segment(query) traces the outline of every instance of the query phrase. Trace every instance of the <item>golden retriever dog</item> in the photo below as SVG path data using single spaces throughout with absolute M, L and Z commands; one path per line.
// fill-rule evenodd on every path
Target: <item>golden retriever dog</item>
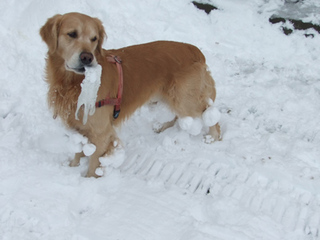
M 160 41 L 127 47 L 115 50 L 106 50 L 101 48 L 106 35 L 101 20 L 78 13 L 68 13 L 63 15 L 56 15 L 48 19 L 44 26 L 40 29 L 40 35 L 49 48 L 46 60 L 46 79 L 49 85 L 48 98 L 49 106 L 54 110 L 54 117 L 59 116 L 67 126 L 87 137 L 90 142 L 96 146 L 96 150 L 90 157 L 87 177 L 98 177 L 95 170 L 100 166 L 99 157 L 112 153 L 117 136 L 114 128 L 130 116 L 134 111 L 153 98 L 163 101 L 176 115 L 174 120 L 163 125 L 159 132 L 171 127 L 178 118 L 187 117 L 201 117 L 203 112 L 208 108 L 208 99 L 215 100 L 216 95 L 215 84 L 207 68 L 204 56 L 198 48 L 189 44 L 167 41 Z M 121 111 L 118 118 L 114 115 L 114 105 L 108 105 L 97 107 L 95 113 L 89 117 L 85 125 L 81 120 L 81 113 L 79 121 L 75 117 L 78 98 L 81 92 L 81 84 L 84 78 L 85 67 L 96 66 L 97 64 L 102 65 L 101 84 L 97 94 L 97 101 L 110 97 L 117 98 L 119 83 L 119 69 L 116 63 L 120 58 L 123 77 L 123 92 L 121 102 Z M 215 140 L 221 140 L 219 123 L 209 128 L 209 134 Z M 75 154 L 74 159 L 70 162 L 70 166 L 78 166 L 80 159 L 85 155 L 81 152 Z M 118 56 L 114 61 L 110 61 L 110 56 Z

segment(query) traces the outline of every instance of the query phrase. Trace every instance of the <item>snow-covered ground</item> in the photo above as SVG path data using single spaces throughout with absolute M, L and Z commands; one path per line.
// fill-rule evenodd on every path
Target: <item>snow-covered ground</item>
M 316 37 L 307 39 L 302 31 L 296 31 L 288 37 L 281 32 L 281 24 L 270 25 L 268 17 L 284 8 L 284 0 L 211 0 L 219 9 L 208 14 L 195 8 L 191 2 L 186 0 L 137 0 L 133 1 L 117 0 L 56 0 L 52 1 L 30 0 L 0 0 L 0 33 L 0 214 L 0 240 L 7 240 L 95 240 L 99 239 L 118 240 L 172 240 L 289 239 L 320 240 L 320 36 L 313 30 L 307 30 Z M 157 40 L 172 40 L 190 43 L 199 47 L 205 55 L 217 87 L 217 99 L 215 105 L 220 111 L 223 141 L 205 145 L 202 136 L 190 136 L 177 125 L 160 134 L 153 133 L 152 127 L 159 121 L 163 122 L 173 117 L 162 104 L 144 106 L 118 130 L 123 146 L 113 156 L 100 159 L 105 168 L 104 178 L 90 179 L 83 177 L 87 167 L 86 159 L 81 160 L 81 166 L 77 168 L 68 168 L 68 161 L 82 146 L 86 141 L 76 133 L 66 129 L 59 120 L 54 120 L 46 104 L 47 87 L 44 78 L 45 55 L 47 50 L 38 33 L 47 18 L 57 13 L 64 13 L 76 11 L 100 18 L 103 22 L 108 36 L 104 48 L 117 48 Z M 319 25 L 319 14 L 309 11 L 308 17 L 300 13 L 307 20 Z M 305 9 L 319 5 L 318 0 L 304 0 Z

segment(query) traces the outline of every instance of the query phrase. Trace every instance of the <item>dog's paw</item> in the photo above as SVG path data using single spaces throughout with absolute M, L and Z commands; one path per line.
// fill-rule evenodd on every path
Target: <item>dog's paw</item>
M 160 133 L 171 127 L 173 127 L 176 121 L 177 121 L 177 117 L 176 117 L 171 121 L 163 123 L 156 122 L 153 124 L 153 128 L 154 132 L 159 133 Z
M 211 144 L 216 141 L 215 140 L 211 135 L 210 135 L 205 135 L 203 139 L 203 142 L 207 144 Z
M 88 171 L 85 177 L 88 178 L 95 177 L 93 178 L 98 178 L 103 176 L 103 172 L 102 168 L 98 168 L 93 172 Z
M 160 122 L 156 122 L 152 125 L 154 126 L 152 127 L 154 132 L 157 133 L 161 133 L 163 130 L 163 124 L 159 123 Z
M 71 162 L 70 160 L 69 166 L 72 167 L 78 167 L 80 164 L 80 162 L 76 160 L 72 160 Z
M 209 135 L 205 135 L 203 141 L 203 142 L 207 144 L 211 144 L 217 141 L 221 141 L 222 139 L 222 137 L 220 136 L 216 137 L 216 138 L 211 135 L 207 134 Z

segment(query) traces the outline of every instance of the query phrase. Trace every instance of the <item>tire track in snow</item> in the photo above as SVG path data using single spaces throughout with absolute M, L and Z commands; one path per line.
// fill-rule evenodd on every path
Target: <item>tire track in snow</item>
M 237 167 L 231 166 L 225 163 L 213 163 L 204 159 L 197 159 L 188 163 L 183 163 L 175 161 L 164 161 L 156 158 L 155 156 L 146 154 L 145 156 L 135 155 L 126 159 L 118 169 L 123 173 L 133 175 L 149 180 L 160 182 L 169 187 L 176 186 L 189 193 L 204 195 L 209 195 L 237 201 L 237 204 L 249 211 L 259 214 L 265 215 L 280 224 L 288 231 L 302 231 L 311 239 L 320 239 L 320 196 L 317 196 L 306 190 L 296 187 L 281 180 L 277 180 L 264 176 L 257 171 L 255 172 L 242 167 Z

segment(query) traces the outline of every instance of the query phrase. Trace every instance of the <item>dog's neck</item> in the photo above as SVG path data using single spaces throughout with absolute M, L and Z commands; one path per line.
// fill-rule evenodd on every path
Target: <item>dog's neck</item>
M 47 81 L 49 85 L 48 98 L 49 107 L 53 108 L 54 113 L 54 117 L 60 116 L 64 120 L 68 120 L 69 116 L 73 116 L 76 109 L 77 102 L 81 89 L 80 85 L 84 78 L 84 75 L 77 74 L 73 72 L 66 70 L 63 59 L 53 55 L 49 55 L 47 61 Z

